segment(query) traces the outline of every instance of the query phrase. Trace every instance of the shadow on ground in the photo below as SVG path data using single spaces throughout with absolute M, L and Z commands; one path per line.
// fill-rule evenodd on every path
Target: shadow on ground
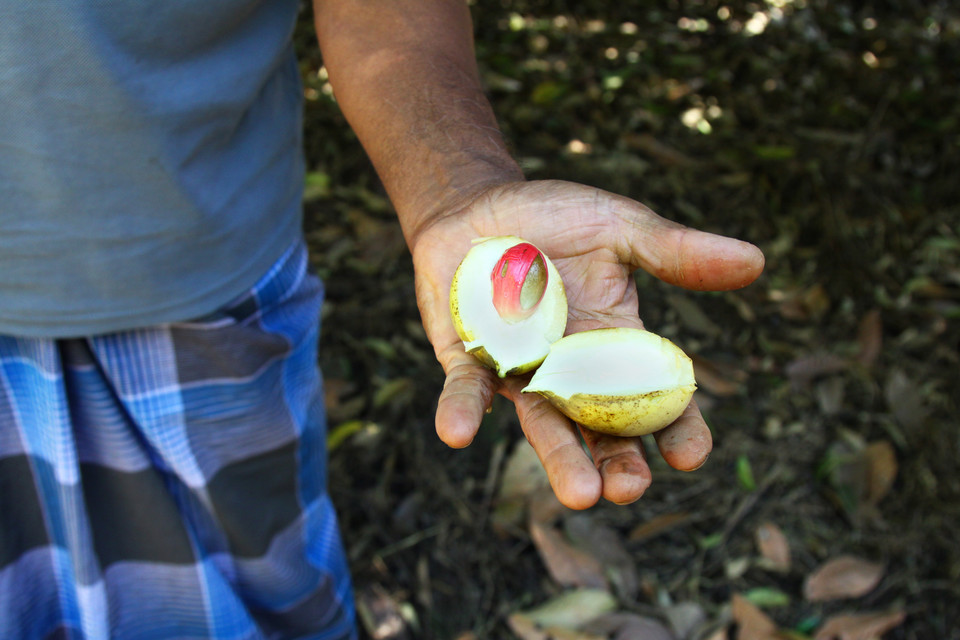
M 825 626 L 839 614 L 887 615 L 883 638 L 960 638 L 960 552 L 955 544 L 960 517 L 958 402 L 960 398 L 960 207 L 957 202 L 960 167 L 960 13 L 946 2 L 867 3 L 785 0 L 750 3 L 534 2 L 504 0 L 473 5 L 482 71 L 507 136 L 531 179 L 547 177 L 581 181 L 629 195 L 680 222 L 752 241 L 764 249 L 768 268 L 759 282 L 742 291 L 718 294 L 681 292 L 640 274 L 641 315 L 649 326 L 696 356 L 700 403 L 715 435 L 715 452 L 705 467 L 687 475 L 670 470 L 652 454 L 655 482 L 643 500 L 626 508 L 605 504 L 580 514 L 549 508 L 536 472 L 524 464 L 522 435 L 509 406 L 498 403 L 471 448 L 454 452 L 436 441 L 431 418 L 443 377 L 419 326 L 409 256 L 376 179 L 336 108 L 304 18 L 300 41 L 307 108 L 307 226 L 315 266 L 329 286 L 321 361 L 327 377 L 331 427 L 331 490 L 337 503 L 370 638 L 635 638 L 625 620 L 659 621 L 670 638 L 772 637 L 772 627 L 792 638 L 869 637 L 865 618 L 835 632 Z M 847 555 L 862 564 L 838 569 L 846 590 L 819 598 L 810 576 L 826 562 Z M 538 615 L 560 596 L 564 609 L 582 614 L 565 627 Z

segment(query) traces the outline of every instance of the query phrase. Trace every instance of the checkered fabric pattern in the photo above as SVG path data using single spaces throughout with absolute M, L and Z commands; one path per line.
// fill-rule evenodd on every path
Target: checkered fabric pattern
M 195 321 L 82 339 L 50 340 L 0 336 L 0 639 L 34 639 L 347 638 L 355 637 L 353 605 L 347 566 L 326 484 L 324 413 L 316 349 L 322 291 L 319 281 L 307 272 L 306 251 L 302 245 L 290 250 L 255 287 L 216 314 Z

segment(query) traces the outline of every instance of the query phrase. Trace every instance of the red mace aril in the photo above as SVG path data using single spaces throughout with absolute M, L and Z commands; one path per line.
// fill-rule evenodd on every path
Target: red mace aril
M 531 316 L 544 295 L 547 286 L 548 274 L 541 252 L 530 243 L 520 243 L 505 251 L 490 274 L 493 287 L 493 305 L 502 319 L 508 322 L 518 322 Z

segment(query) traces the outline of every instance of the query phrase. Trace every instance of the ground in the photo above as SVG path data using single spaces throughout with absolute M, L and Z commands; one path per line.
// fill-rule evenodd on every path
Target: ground
M 624 508 L 605 503 L 580 514 L 556 508 L 545 495 L 510 406 L 498 402 L 471 448 L 448 450 L 433 434 L 433 412 L 443 376 L 419 325 L 409 255 L 376 178 L 338 111 L 312 38 L 307 10 L 298 33 L 306 97 L 307 227 L 315 267 L 328 284 L 321 357 L 328 384 L 331 436 L 330 487 L 339 511 L 368 638 L 677 638 L 766 637 L 750 616 L 758 611 L 787 638 L 833 637 L 823 626 L 838 613 L 889 614 L 884 639 L 960 638 L 959 476 L 960 330 L 960 12 L 952 3 L 767 0 L 763 3 L 502 1 L 473 3 L 482 75 L 509 142 L 530 178 L 567 178 L 623 193 L 680 222 L 753 241 L 767 254 L 766 271 L 758 282 L 738 292 L 710 294 L 674 290 L 640 273 L 641 318 L 695 356 L 701 406 L 714 434 L 715 450 L 705 467 L 688 475 L 667 469 L 650 446 L 655 483 L 640 501 Z M 813 570 L 842 555 L 859 561 L 839 571 L 845 588 L 818 600 Z M 666 637 L 627 631 L 628 614 L 675 625 Z M 565 595 L 565 611 L 588 610 L 562 626 L 538 608 Z M 840 638 L 870 637 L 861 618 Z M 603 624 L 588 621 L 598 593 Z

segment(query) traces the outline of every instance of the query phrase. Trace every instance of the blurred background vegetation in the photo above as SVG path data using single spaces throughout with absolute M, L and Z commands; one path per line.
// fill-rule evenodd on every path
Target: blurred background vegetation
M 953 2 L 816 0 L 618 2 L 543 0 L 476 0 L 472 5 L 482 75 L 506 137 L 530 178 L 568 178 L 622 193 L 679 222 L 755 242 L 768 257 L 764 276 L 743 291 L 713 294 L 678 291 L 640 273 L 641 318 L 694 356 L 704 413 L 715 435 L 715 452 L 705 467 L 689 475 L 671 471 L 653 453 L 654 485 L 640 502 L 624 508 L 605 504 L 578 514 L 552 504 L 509 406 L 498 403 L 471 448 L 453 452 L 436 440 L 431 420 L 443 376 L 419 325 L 408 253 L 376 177 L 341 115 L 323 69 L 306 6 L 298 36 L 306 100 L 307 226 L 315 266 L 329 287 L 321 361 L 326 375 L 331 434 L 331 489 L 341 515 L 365 631 L 371 638 L 674 638 L 960 638 L 960 475 L 960 429 L 960 8 Z

